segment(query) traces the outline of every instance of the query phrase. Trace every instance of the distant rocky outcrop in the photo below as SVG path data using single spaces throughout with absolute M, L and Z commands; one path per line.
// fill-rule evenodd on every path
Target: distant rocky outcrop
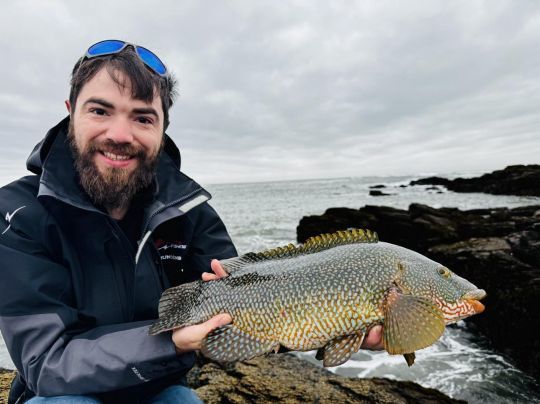
M 540 300 L 540 205 L 515 208 L 478 209 L 465 211 L 454 208 L 437 209 L 418 204 L 411 204 L 408 210 L 404 210 L 381 206 L 366 206 L 358 210 L 345 208 L 330 208 L 323 215 L 304 217 L 297 228 L 297 241 L 302 242 L 311 236 L 352 228 L 366 228 L 377 231 L 381 240 L 400 245 L 417 251 L 447 266 L 460 275 L 487 291 L 487 298 L 483 300 L 487 311 L 467 320 L 476 324 L 478 329 L 491 340 L 494 348 L 503 353 L 522 369 L 540 380 L 540 311 L 538 307 Z
M 429 177 L 410 182 L 410 185 L 441 185 L 454 192 L 480 192 L 499 195 L 540 196 L 540 165 L 515 165 L 509 166 L 502 170 L 495 171 L 475 178 L 458 178 L 451 180 L 439 177 Z
M 374 190 L 370 190 L 369 193 L 370 196 L 385 196 L 394 195 L 392 194 L 383 192 L 377 189 L 372 189 Z

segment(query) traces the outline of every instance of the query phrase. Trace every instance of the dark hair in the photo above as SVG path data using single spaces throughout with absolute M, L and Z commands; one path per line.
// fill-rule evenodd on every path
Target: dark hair
M 166 76 L 162 77 L 150 70 L 138 56 L 130 45 L 129 46 L 118 53 L 91 58 L 90 59 L 82 58 L 78 60 L 73 69 L 70 83 L 71 87 L 70 92 L 69 99 L 72 109 L 75 110 L 77 98 L 84 85 L 94 77 L 102 68 L 106 68 L 111 77 L 119 87 L 124 88 L 129 85 L 131 89 L 131 94 L 132 98 L 148 102 L 152 101 L 156 92 L 159 94 L 162 103 L 164 116 L 164 130 L 169 126 L 169 110 L 172 105 L 176 96 L 176 81 L 170 72 Z M 123 73 L 124 77 L 122 78 L 119 73 Z

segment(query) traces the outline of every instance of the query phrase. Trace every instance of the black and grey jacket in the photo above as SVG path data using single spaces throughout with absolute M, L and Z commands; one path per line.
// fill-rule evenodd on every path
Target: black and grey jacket
M 207 202 L 211 196 L 195 182 L 180 172 L 180 154 L 168 136 L 158 164 L 154 195 L 144 206 L 143 222 L 137 249 L 120 228 L 117 222 L 93 205 L 79 185 L 66 137 L 69 121 L 67 117 L 50 131 L 29 157 L 27 166 L 34 174 L 0 188 L 0 329 L 12 359 L 20 374 L 19 383 L 26 384 L 26 393 L 44 396 L 101 393 L 102 399 L 130 393 L 140 397 L 179 381 L 194 362 L 194 354 L 176 355 L 170 333 L 148 336 L 148 327 L 157 316 L 157 304 L 163 290 L 174 284 L 200 279 L 201 273 L 208 270 L 211 258 L 224 259 L 237 254 L 223 223 Z

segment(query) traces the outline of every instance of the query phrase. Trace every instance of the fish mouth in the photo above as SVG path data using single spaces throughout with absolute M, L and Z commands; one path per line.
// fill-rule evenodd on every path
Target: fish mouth
M 483 299 L 486 295 L 486 292 L 482 289 L 475 289 L 477 290 L 470 291 L 464 294 L 461 298 L 463 300 L 479 300 Z
M 476 314 L 482 313 L 485 309 L 485 307 L 479 300 L 483 299 L 486 295 L 486 292 L 482 289 L 476 289 L 476 290 L 465 293 L 461 298 L 463 300 L 467 301 L 473 308 Z

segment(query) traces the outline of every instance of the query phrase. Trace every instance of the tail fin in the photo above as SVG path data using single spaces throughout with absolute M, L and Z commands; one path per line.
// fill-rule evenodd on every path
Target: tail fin
M 163 293 L 158 306 L 159 319 L 150 327 L 149 334 L 153 335 L 176 328 L 192 324 L 192 310 L 197 305 L 198 299 L 201 293 L 202 281 L 197 281 L 168 289 Z

